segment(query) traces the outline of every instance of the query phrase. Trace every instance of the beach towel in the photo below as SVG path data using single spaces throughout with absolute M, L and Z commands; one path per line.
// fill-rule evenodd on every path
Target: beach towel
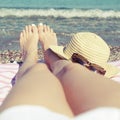
M 17 63 L 10 63 L 6 64 L 0 64 L 0 105 L 1 105 L 3 101 L 11 89 L 12 87 L 11 81 L 15 76 L 18 70 L 19 66 Z
M 120 71 L 119 73 L 111 78 L 111 80 L 113 80 L 119 83 L 120 83 Z M 114 61 L 109 63 L 119 68 L 120 70 L 120 59 L 119 61 Z

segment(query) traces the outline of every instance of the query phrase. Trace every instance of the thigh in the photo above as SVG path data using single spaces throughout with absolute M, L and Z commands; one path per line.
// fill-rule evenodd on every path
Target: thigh
M 66 100 L 63 89 L 60 82 L 59 81 L 50 71 L 45 64 L 41 63 L 38 63 L 30 70 L 20 79 L 19 80 L 13 88 L 7 98 L 3 104 L 2 108 L 0 109 L 4 109 L 13 106 L 26 104 L 31 105 L 39 105 L 44 106 L 56 112 L 57 112 L 68 115 L 68 116 L 72 116 L 72 113 L 70 108 Z
M 57 73 L 57 77 L 61 80 L 61 83 L 64 89 L 66 96 L 67 99 L 71 107 L 73 112 L 77 115 L 82 112 L 98 107 L 104 106 L 108 106 L 119 107 L 120 109 L 120 93 L 119 95 L 120 88 L 120 84 L 109 79 L 101 75 L 91 71 L 84 67 L 78 64 L 73 63 L 69 64 L 69 62 L 67 65 L 63 67 L 59 73 Z M 65 63 L 62 61 L 58 63 L 55 65 L 58 66 Z

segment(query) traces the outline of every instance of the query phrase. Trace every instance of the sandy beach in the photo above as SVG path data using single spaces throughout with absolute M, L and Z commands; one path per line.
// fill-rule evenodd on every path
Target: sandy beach
M 16 50 L 3 50 L 5 51 L 0 51 L 0 63 L 4 63 L 3 64 L 7 63 L 11 63 L 15 62 L 19 63 L 22 62 L 22 55 L 20 51 Z M 111 53 L 110 56 L 109 61 L 108 59 L 109 62 L 114 61 L 120 60 L 120 46 L 109 46 L 110 48 Z M 38 51 L 39 59 L 43 59 L 43 54 L 41 49 L 38 49 Z
M 120 46 L 113 46 L 115 47 L 110 46 L 111 53 L 110 56 L 109 61 L 115 61 L 120 60 Z

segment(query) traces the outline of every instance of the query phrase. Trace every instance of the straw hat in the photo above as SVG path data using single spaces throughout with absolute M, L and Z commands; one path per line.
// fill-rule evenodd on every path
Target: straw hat
M 110 55 L 110 51 L 109 47 L 103 39 L 99 36 L 93 33 L 89 32 L 80 32 L 75 34 L 74 34 L 71 39 L 70 41 L 65 47 L 61 46 L 50 46 L 50 49 L 61 58 L 70 60 L 72 55 L 74 54 L 72 53 L 77 53 L 81 55 L 86 58 L 89 62 L 96 64 L 100 66 L 106 70 L 105 76 L 109 78 L 113 76 L 119 72 L 120 70 L 117 68 L 107 63 L 108 60 Z

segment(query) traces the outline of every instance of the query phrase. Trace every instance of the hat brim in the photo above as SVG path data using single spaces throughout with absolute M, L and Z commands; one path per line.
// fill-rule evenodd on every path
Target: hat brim
M 116 74 L 120 72 L 120 69 L 115 66 L 112 65 L 108 63 L 106 63 L 106 64 L 102 66 L 106 71 L 105 76 L 108 78 L 114 77 Z
M 49 49 L 61 58 L 68 59 L 69 59 L 67 55 L 65 55 L 64 51 L 64 47 L 62 46 L 56 46 L 52 45 L 48 48 L 51 48 Z
M 110 78 L 116 75 L 116 74 L 120 72 L 120 69 L 108 63 L 104 64 L 103 63 L 101 67 L 103 67 L 106 71 L 105 76 L 108 78 Z M 64 47 L 62 46 L 56 46 L 52 45 L 48 48 L 51 48 L 49 49 L 61 58 L 66 59 L 68 59 L 66 60 L 70 59 L 64 52 Z

